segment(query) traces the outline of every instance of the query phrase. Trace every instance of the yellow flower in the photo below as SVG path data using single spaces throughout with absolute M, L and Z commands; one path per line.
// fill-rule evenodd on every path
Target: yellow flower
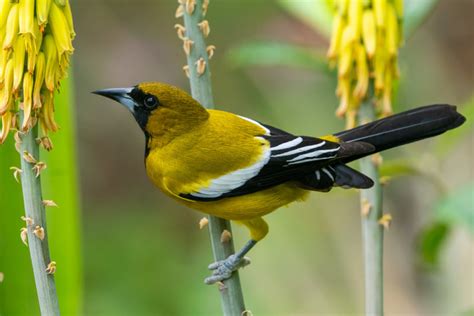
M 24 0 L 18 1 L 0 0 L 0 114 L 2 123 L 0 137 L 0 144 L 4 142 L 10 130 L 19 125 L 22 131 L 27 131 L 39 122 L 41 129 L 42 137 L 46 137 L 49 132 L 59 130 L 54 118 L 54 91 L 59 88 L 60 81 L 66 76 L 73 50 L 72 41 L 75 35 L 70 4 L 68 0 Z M 17 123 L 19 110 L 23 110 L 24 116 L 21 125 Z
M 398 64 L 398 50 L 403 40 L 403 35 L 401 29 L 401 23 L 403 16 L 403 0 L 328 0 L 333 2 L 336 9 L 333 24 L 332 36 L 327 54 L 331 64 L 337 60 L 339 84 L 336 93 L 340 99 L 340 103 L 336 112 L 337 116 L 346 116 L 347 128 L 355 126 L 357 112 L 361 102 L 366 98 L 371 84 L 375 93 L 375 98 L 380 115 L 387 115 L 391 113 L 392 85 L 399 75 Z

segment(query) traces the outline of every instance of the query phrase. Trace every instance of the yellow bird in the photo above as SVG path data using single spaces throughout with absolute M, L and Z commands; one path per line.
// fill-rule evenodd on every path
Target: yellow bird
M 163 83 L 151 82 L 140 84 L 134 87 L 99 90 L 94 92 L 117 101 L 130 110 L 144 133 L 146 141 L 145 160 L 147 174 L 154 184 L 167 195 L 191 208 L 222 218 L 238 222 L 249 228 L 251 238 L 241 250 L 224 260 L 209 265 L 214 274 L 204 281 L 209 284 L 228 279 L 234 271 L 248 262 L 244 255 L 268 233 L 268 226 L 262 217 L 280 207 L 305 198 L 309 191 L 328 191 L 335 186 L 346 188 L 369 188 L 374 184 L 371 179 L 345 164 L 373 153 L 436 135 L 459 126 L 466 120 L 452 105 L 434 105 L 421 107 L 338 133 L 318 138 L 305 136 L 296 136 L 284 131 L 242 116 L 218 110 L 207 110 L 182 89 Z

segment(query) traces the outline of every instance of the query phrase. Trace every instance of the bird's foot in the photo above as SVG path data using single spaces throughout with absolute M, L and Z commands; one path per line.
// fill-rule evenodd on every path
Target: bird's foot
M 225 259 L 226 260 L 221 260 L 213 263 L 208 266 L 209 270 L 213 270 L 212 276 L 206 278 L 204 282 L 209 285 L 218 282 L 225 280 L 231 277 L 232 273 L 240 268 L 244 267 L 250 264 L 250 259 L 247 257 L 239 258 L 234 255 L 232 255 Z

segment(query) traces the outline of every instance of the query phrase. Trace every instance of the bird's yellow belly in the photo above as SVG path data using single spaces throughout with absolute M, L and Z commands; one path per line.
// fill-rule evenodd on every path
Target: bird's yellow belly
M 195 201 L 182 198 L 170 190 L 164 183 L 162 175 L 156 168 L 152 170 L 147 168 L 148 176 L 157 187 L 166 194 L 181 203 L 193 209 L 222 218 L 230 220 L 242 220 L 251 219 L 263 216 L 283 206 L 295 201 L 304 200 L 309 192 L 300 188 L 296 182 L 289 182 L 267 189 L 253 193 L 240 196 L 224 198 L 220 200 L 210 201 Z
M 250 194 L 234 197 L 224 198 L 220 200 L 206 202 L 185 200 L 175 196 L 177 200 L 191 208 L 198 210 L 211 215 L 230 220 L 244 220 L 251 219 L 263 216 L 283 206 L 295 201 L 304 200 L 308 193 L 308 191 L 299 188 L 296 183 L 289 182 L 264 190 Z

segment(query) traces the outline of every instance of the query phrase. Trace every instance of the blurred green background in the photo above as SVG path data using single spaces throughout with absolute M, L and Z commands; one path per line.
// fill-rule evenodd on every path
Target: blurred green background
M 73 3 L 77 37 L 75 41 L 74 73 L 80 190 L 82 202 L 83 315 L 220 315 L 220 303 L 217 288 L 202 284 L 212 257 L 207 231 L 197 228 L 202 215 L 178 205 L 156 190 L 146 177 L 143 163 L 144 137 L 130 114 L 122 106 L 89 93 L 100 88 L 131 86 L 143 81 L 164 81 L 189 90 L 189 83 L 182 70 L 185 60 L 182 44 L 174 31 L 176 2 L 171 1 L 77 1 Z M 474 309 L 474 218 L 473 124 L 466 124 L 459 132 L 410 145 L 385 153 L 386 172 L 396 176 L 385 188 L 385 211 L 393 214 L 393 224 L 385 238 L 385 303 L 387 315 L 459 315 Z M 256 315 L 351 315 L 363 313 L 363 274 L 358 191 L 335 189 L 330 194 L 314 193 L 306 203 L 293 204 L 267 216 L 271 234 L 250 253 L 253 263 L 240 273 L 247 307 Z M 328 44 L 325 37 L 287 12 L 275 1 L 212 1 L 207 15 L 212 30 L 207 42 L 217 47 L 211 66 L 215 99 L 218 108 L 244 115 L 298 134 L 318 136 L 344 129 L 344 122 L 335 118 L 335 74 L 317 64 L 305 67 L 245 65 L 253 54 L 242 59 L 240 47 L 256 42 L 298 45 L 324 54 Z M 394 111 L 440 102 L 460 105 L 460 111 L 474 119 L 474 19 L 474 0 L 445 0 L 440 2 L 424 24 L 407 40 L 400 57 L 402 76 Z M 247 230 L 234 227 L 236 247 L 240 247 L 247 238 Z M 29 272 L 29 264 L 25 255 L 16 267 Z M 58 263 L 57 279 L 69 267 Z M 13 251 L 24 246 L 19 242 L 3 248 Z M 36 304 L 34 296 L 23 304 Z M 61 238 L 52 231 L 50 239 Z

